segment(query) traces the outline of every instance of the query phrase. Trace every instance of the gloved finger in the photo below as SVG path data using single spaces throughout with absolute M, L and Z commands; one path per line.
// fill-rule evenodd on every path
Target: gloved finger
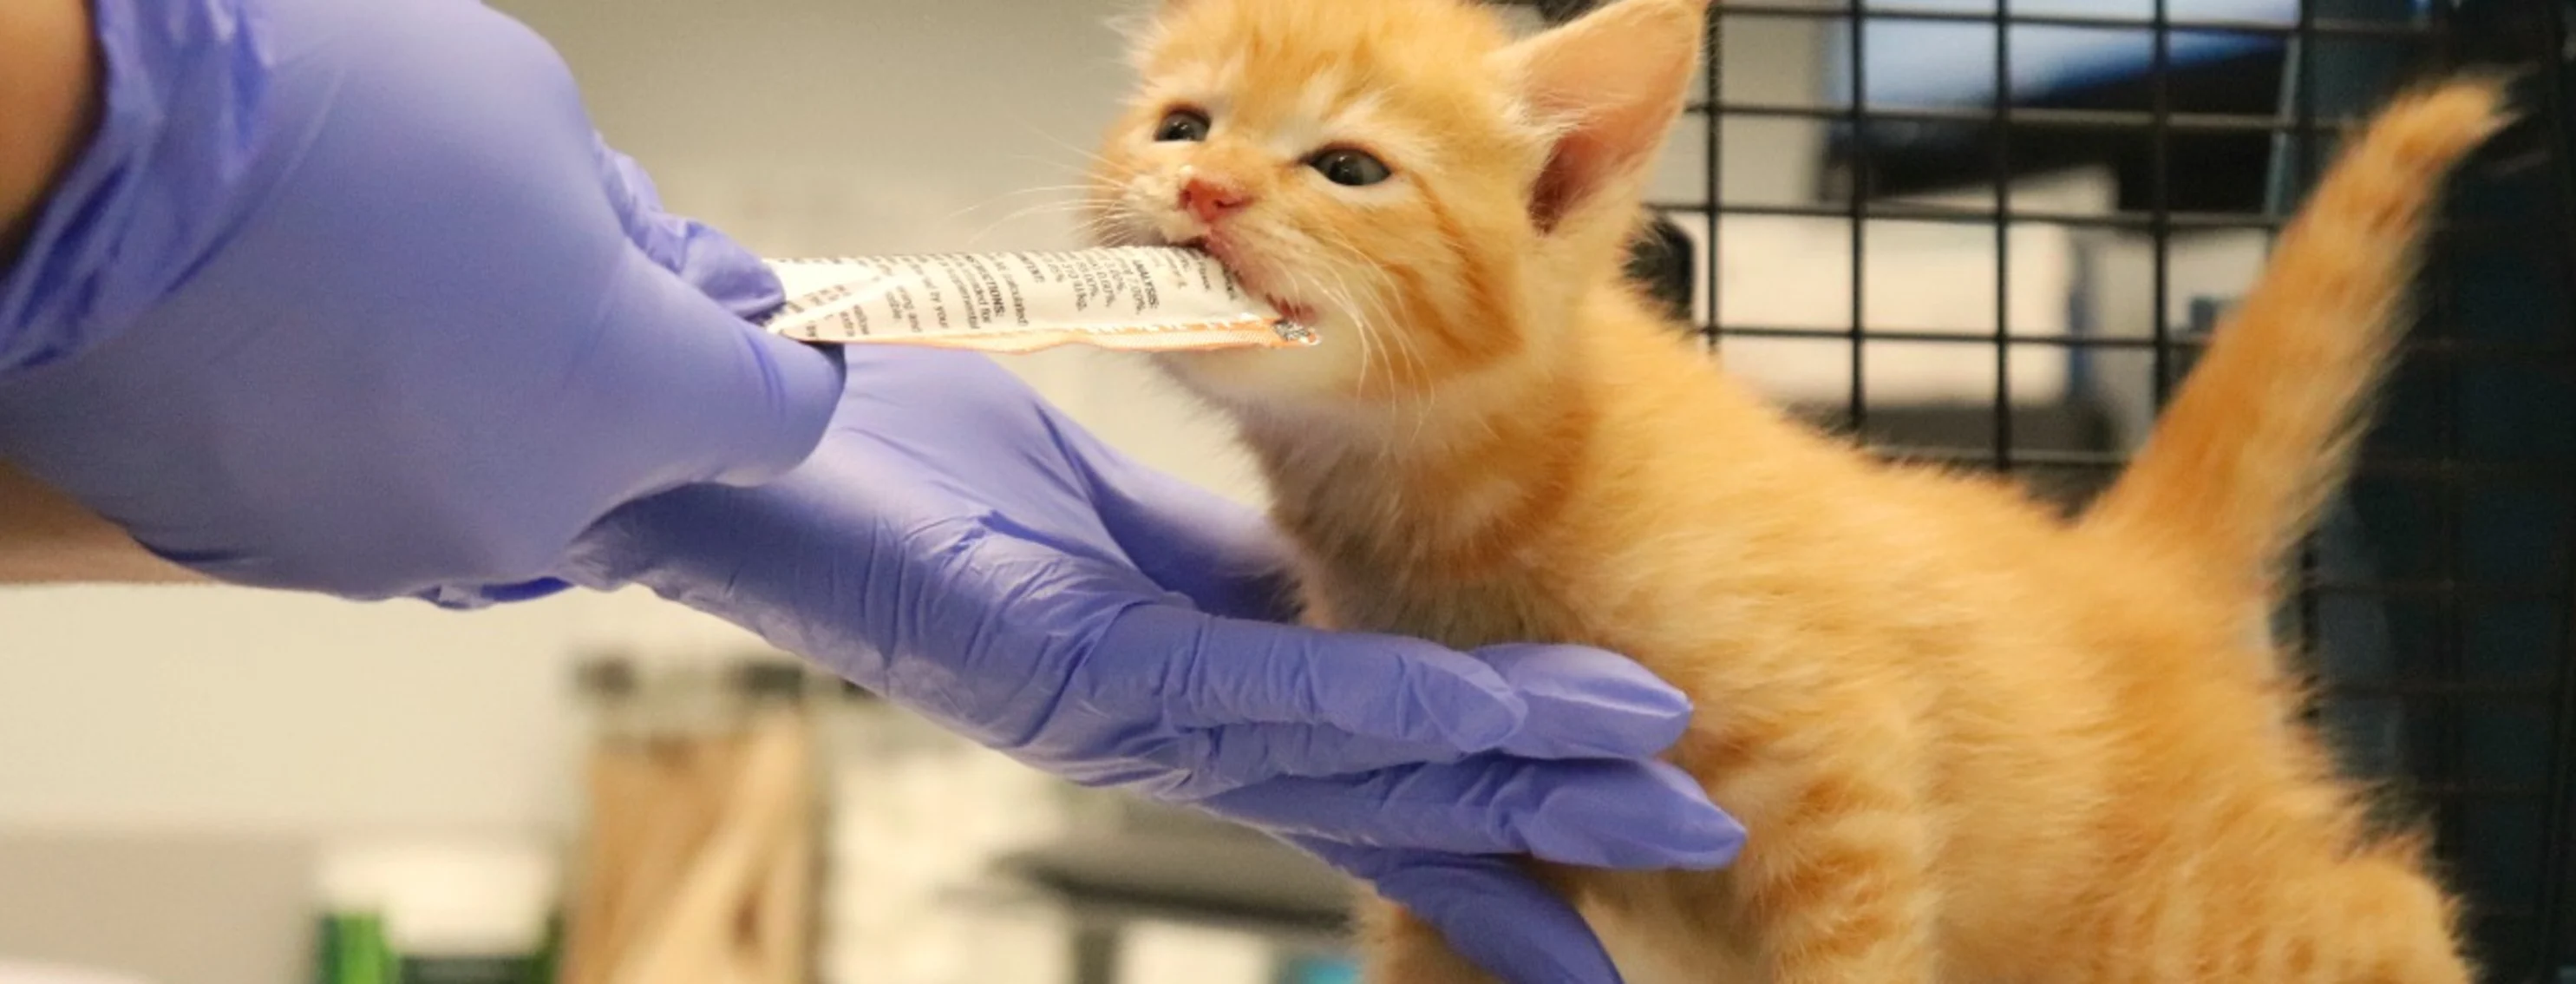
M 592 154 L 600 171 L 603 190 L 608 194 L 612 208 L 622 218 L 658 213 L 663 207 L 657 186 L 636 161 L 606 144 L 604 136 L 592 131 Z
M 1298 606 L 1291 572 L 1292 556 L 1287 543 L 1259 512 L 1135 461 L 1080 428 L 1068 425 L 1057 429 L 1068 446 L 1068 458 L 1080 466 L 1102 525 L 1139 570 L 1164 589 L 1186 596 L 1201 609 L 1217 616 L 1276 622 L 1294 621 Z
M 1281 779 L 1215 795 L 1196 804 L 1221 815 L 1280 834 L 1328 837 L 1361 846 L 1467 854 L 1525 854 L 1576 866 L 1633 870 L 1722 868 L 1731 863 L 1745 840 L 1742 826 L 1712 804 L 1691 777 L 1663 763 L 1619 761 L 1543 762 L 1486 754 L 1453 765 L 1404 767 L 1361 776 Z
M 1512 645 L 1481 648 L 1472 655 L 1497 671 L 1531 709 L 1522 729 L 1500 749 L 1518 757 L 1548 759 L 1599 758 L 1631 759 L 1652 757 L 1671 748 L 1688 728 L 1693 708 L 1687 696 L 1630 659 L 1587 647 L 1547 645 Z
M 1413 765 L 1448 764 L 1464 760 L 1469 754 L 1444 744 L 1428 744 L 1357 737 L 1335 728 L 1293 725 L 1239 725 L 1189 735 L 1183 755 L 1199 764 L 1189 770 L 1191 781 L 1168 792 L 1177 798 L 1196 798 L 1280 778 L 1318 778 L 1354 775 Z
M 1521 728 L 1499 751 L 1524 759 L 1645 759 L 1669 749 L 1688 726 L 1692 706 L 1684 696 L 1632 661 L 1605 652 L 1579 647 L 1523 645 L 1481 649 L 1472 655 L 1497 671 L 1531 709 Z M 1205 793 L 1279 778 L 1349 775 L 1408 765 L 1452 763 L 1467 754 L 1449 745 L 1371 738 L 1332 728 L 1297 725 L 1238 725 L 1194 734 L 1198 747 L 1187 754 L 1205 763 L 1193 776 L 1209 778 Z M 1198 795 L 1186 786 L 1180 795 Z
M 629 428 L 651 436 L 620 448 L 638 457 L 630 467 L 603 472 L 653 475 L 653 486 L 617 490 L 599 501 L 619 502 L 691 482 L 756 483 L 773 478 L 802 461 L 818 443 L 839 402 L 842 378 L 839 364 L 829 355 L 747 325 L 702 292 L 637 251 L 628 253 L 598 323 L 614 327 L 586 352 L 586 377 L 622 380 L 633 404 L 620 411 Z M 585 395 L 572 386 L 565 394 L 540 394 L 543 399 L 570 401 Z M 544 421 L 550 408 L 540 406 L 527 417 Z
M 1245 724 L 1321 725 L 1360 737 L 1475 752 L 1495 749 L 1521 730 L 1528 708 L 1495 671 L 1467 655 L 1421 641 L 1391 637 L 1337 634 L 1261 622 L 1217 618 L 1194 610 L 1165 605 L 1138 605 L 1119 614 L 1096 642 L 1094 652 L 1148 654 L 1161 664 L 1156 679 L 1090 681 L 1099 688 L 1152 688 L 1143 697 L 1161 702 L 1161 719 L 1183 729 L 1206 729 Z M 1103 668 L 1106 673 L 1133 673 L 1132 665 Z
M 759 258 L 724 234 L 697 221 L 664 212 L 657 186 L 635 160 L 611 148 L 594 132 L 593 150 L 600 169 L 603 190 L 619 218 L 628 240 L 655 263 L 716 300 L 740 319 L 755 319 L 777 308 L 785 299 L 777 276 Z
M 1513 859 L 1367 849 L 1312 838 L 1289 839 L 1342 872 L 1372 883 L 1377 893 L 1437 930 L 1461 956 L 1510 984 L 1621 984 L 1623 979 L 1596 935 L 1570 903 L 1534 880 Z

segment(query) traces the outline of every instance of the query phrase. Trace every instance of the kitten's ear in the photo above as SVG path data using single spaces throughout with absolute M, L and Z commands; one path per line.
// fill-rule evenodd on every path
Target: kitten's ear
M 1500 68 L 1520 86 L 1522 100 L 1536 118 L 1555 132 L 1556 142 L 1531 204 L 1533 218 L 1542 230 L 1553 230 L 1577 212 L 1617 202 L 1620 192 L 1634 193 L 1645 166 L 1654 159 L 1681 110 L 1697 64 L 1709 0 L 1620 0 L 1566 25 L 1531 37 L 1499 52 Z

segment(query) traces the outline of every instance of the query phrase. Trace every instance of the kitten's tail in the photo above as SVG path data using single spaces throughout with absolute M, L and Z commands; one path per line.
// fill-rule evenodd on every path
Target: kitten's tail
M 2405 324 L 2405 305 L 2427 225 L 2449 171 L 2507 121 L 2506 78 L 2465 75 L 2403 96 L 2386 107 L 2322 180 L 2299 217 L 2285 230 L 2260 281 L 2221 326 L 2138 458 L 2083 520 L 2086 527 L 2121 530 L 2184 550 L 2215 577 L 2237 582 L 2248 596 L 2268 596 L 2285 551 L 2309 530 L 2323 502 L 2348 471 L 2366 408 Z

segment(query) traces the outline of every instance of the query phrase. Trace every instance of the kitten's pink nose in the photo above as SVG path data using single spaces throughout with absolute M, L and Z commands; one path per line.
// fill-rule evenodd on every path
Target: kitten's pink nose
M 1240 210 L 1251 202 L 1251 196 L 1238 186 L 1204 177 L 1193 176 L 1183 184 L 1180 194 L 1180 205 L 1204 223 L 1212 223 L 1224 216 Z

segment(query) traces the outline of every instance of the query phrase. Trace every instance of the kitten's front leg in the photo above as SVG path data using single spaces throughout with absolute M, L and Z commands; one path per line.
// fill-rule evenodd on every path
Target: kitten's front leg
M 1732 775 L 1718 795 L 1745 819 L 1752 836 L 1733 870 L 1711 875 L 1729 881 L 1738 924 L 1747 931 L 1770 984 L 1927 984 L 1936 980 L 1935 894 L 1930 875 L 1931 837 L 1927 813 L 1914 793 L 1917 778 L 1901 744 L 1862 741 L 1810 760 L 1758 760 Z

